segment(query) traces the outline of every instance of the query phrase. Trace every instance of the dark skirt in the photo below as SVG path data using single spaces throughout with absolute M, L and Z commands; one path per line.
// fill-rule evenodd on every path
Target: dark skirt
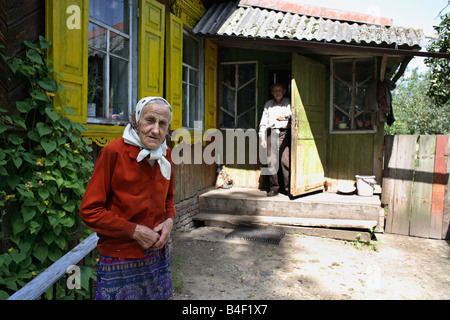
M 173 293 L 170 269 L 170 255 L 167 243 L 162 249 L 154 251 L 152 250 L 146 250 L 145 255 L 143 259 L 130 259 L 109 257 L 100 255 L 97 279 L 96 300 L 165 300 L 170 299 Z

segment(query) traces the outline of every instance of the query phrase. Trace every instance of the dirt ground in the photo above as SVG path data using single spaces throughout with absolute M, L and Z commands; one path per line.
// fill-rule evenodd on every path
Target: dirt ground
M 171 245 L 172 274 L 175 291 L 174 300 L 290 300 L 364 300 L 368 299 L 399 300 L 431 299 L 444 300 L 450 299 L 450 242 L 386 234 L 376 234 L 377 239 L 369 245 L 332 239 L 302 235 L 286 234 L 278 245 L 246 240 L 225 239 L 225 235 L 233 230 L 220 228 L 204 227 L 187 232 L 177 232 L 173 237 Z

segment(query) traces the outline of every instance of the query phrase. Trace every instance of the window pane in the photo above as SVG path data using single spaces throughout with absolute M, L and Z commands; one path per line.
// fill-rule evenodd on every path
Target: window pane
M 110 52 L 114 54 L 118 55 L 128 60 L 129 54 L 129 40 L 113 32 L 110 32 Z
M 188 82 L 189 75 L 189 71 L 188 67 L 184 66 L 183 67 L 183 80 L 181 81 L 186 82 Z
M 199 74 L 198 70 L 199 66 L 199 51 L 200 53 L 199 43 L 196 39 L 185 34 L 183 38 L 183 91 L 182 120 L 182 126 L 190 128 L 194 128 L 194 122 L 200 120 L 199 102 L 199 92 L 198 88 L 199 82 Z
M 352 60 L 342 59 L 344 60 L 335 61 L 334 64 L 334 74 L 341 79 L 346 82 L 350 84 L 353 82 L 353 77 L 352 72 L 353 68 L 353 64 Z
M 235 90 L 226 85 L 222 84 L 220 92 L 222 102 L 220 100 L 221 107 L 226 110 L 230 113 L 234 115 L 235 113 Z M 220 126 L 229 128 L 234 126 L 234 118 L 227 113 L 221 110 L 219 116 L 219 122 Z
M 194 121 L 198 121 L 202 119 L 199 119 L 199 115 L 197 101 L 198 92 L 198 88 L 194 86 L 190 86 L 189 89 L 189 127 L 194 128 Z
M 104 97 L 104 77 L 105 55 L 104 53 L 93 50 L 90 50 L 89 54 L 88 63 L 88 117 L 102 117 L 104 113 L 103 105 Z
M 199 66 L 199 43 L 195 40 L 192 38 L 188 36 L 184 36 L 183 39 L 183 61 L 184 63 L 189 65 L 192 67 L 197 69 Z
M 189 79 L 189 83 L 194 85 L 198 85 L 198 72 L 192 69 L 190 70 Z
M 357 59 L 355 63 L 355 77 L 356 85 L 359 85 L 360 83 L 372 78 L 373 78 L 373 64 L 372 59 Z
M 355 89 L 355 114 L 356 114 L 364 110 L 365 110 L 365 101 L 366 95 L 368 88 L 369 83 L 365 83 L 364 85 L 360 86 Z
M 366 95 L 372 79 L 374 79 L 374 63 L 372 58 L 354 58 L 352 59 L 344 59 L 334 60 L 333 65 L 334 75 L 333 84 L 334 88 L 333 97 L 333 128 L 337 130 L 373 130 L 372 119 L 373 115 L 365 106 Z
M 339 80 L 335 79 L 334 82 L 334 104 L 338 106 L 342 109 L 348 112 L 350 112 L 351 108 L 351 96 L 352 98 L 351 88 L 346 85 Z
M 238 115 L 244 114 L 238 118 L 238 128 L 249 128 L 254 127 L 255 123 L 255 114 L 253 110 L 251 111 L 248 110 L 256 106 L 256 82 L 254 81 L 248 85 L 238 91 L 237 99 L 237 103 Z
M 110 118 L 114 120 L 128 120 L 128 63 L 120 59 L 115 58 L 111 57 L 110 68 L 111 66 L 110 79 Z
M 182 90 L 183 94 L 182 101 L 182 126 L 184 127 L 188 127 L 188 111 L 189 107 L 188 102 L 188 85 L 185 83 L 183 83 Z
M 256 116 L 256 63 L 237 63 L 235 64 L 221 64 L 220 71 L 221 83 L 219 95 L 220 108 L 219 119 L 220 126 L 228 128 L 254 128 Z
M 106 39 L 107 33 L 106 29 L 103 28 L 92 23 L 89 23 L 89 47 L 91 47 L 105 51 L 106 51 L 106 43 L 107 43 Z
M 89 15 L 102 22 L 118 30 L 128 34 L 129 32 L 129 9 L 128 0 L 89 0 Z
M 235 75 L 236 65 L 222 65 L 221 68 L 221 75 L 223 80 L 221 80 L 229 86 L 234 87 L 236 86 L 235 82 Z
M 253 79 L 255 76 L 255 72 L 256 72 L 254 64 L 242 64 L 238 65 L 239 70 L 238 75 L 239 82 L 239 86 L 241 86 L 245 84 L 249 81 Z

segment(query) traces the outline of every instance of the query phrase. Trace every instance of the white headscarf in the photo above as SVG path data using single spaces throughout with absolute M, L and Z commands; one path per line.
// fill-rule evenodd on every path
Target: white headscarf
M 171 165 L 169 161 L 165 158 L 167 148 L 166 139 L 158 148 L 151 150 L 146 148 L 141 141 L 137 132 L 138 127 L 142 118 L 143 113 L 143 109 L 147 104 L 151 102 L 163 104 L 167 105 L 170 110 L 170 123 L 172 116 L 172 110 L 170 104 L 164 99 L 160 97 L 145 97 L 140 100 L 137 104 L 135 110 L 135 126 L 131 123 L 127 125 L 124 131 L 123 136 L 125 143 L 139 147 L 141 150 L 137 157 L 137 163 L 148 157 L 150 161 L 151 160 L 156 160 L 160 167 L 161 172 L 165 179 L 170 180 L 171 172 Z

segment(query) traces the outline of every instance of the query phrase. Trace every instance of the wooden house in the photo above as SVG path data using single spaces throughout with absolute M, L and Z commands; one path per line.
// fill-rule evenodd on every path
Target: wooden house
M 233 1 L 187 0 L 50 0 L 14 1 L 2 0 L 1 18 L 2 38 L 9 56 L 20 55 L 23 40 L 35 40 L 43 33 L 53 43 L 50 54 L 55 69 L 62 77 L 60 81 L 75 113 L 74 120 L 87 125 L 86 136 L 99 148 L 121 136 L 133 107 L 140 98 L 146 96 L 163 96 L 170 102 L 173 108 L 172 130 L 219 129 L 225 137 L 227 130 L 258 128 L 263 106 L 270 97 L 269 87 L 276 81 L 287 85 L 292 107 L 291 196 L 297 196 L 324 189 L 329 193 L 337 192 L 341 183 L 353 183 L 356 175 L 373 175 L 381 183 L 384 116 L 368 94 L 376 81 L 395 83 L 403 73 L 409 61 L 421 48 L 424 36 L 422 31 L 392 26 L 390 19 L 278 1 L 250 0 Z M 183 163 L 175 166 L 176 180 L 176 201 L 179 215 L 177 222 L 180 228 L 191 227 L 193 215 L 199 212 L 199 195 L 214 187 L 217 164 L 198 163 L 192 164 Z M 264 184 L 259 163 L 225 163 L 236 187 L 262 188 Z M 3 64 L 0 78 L 1 102 L 12 108 L 25 91 Z

